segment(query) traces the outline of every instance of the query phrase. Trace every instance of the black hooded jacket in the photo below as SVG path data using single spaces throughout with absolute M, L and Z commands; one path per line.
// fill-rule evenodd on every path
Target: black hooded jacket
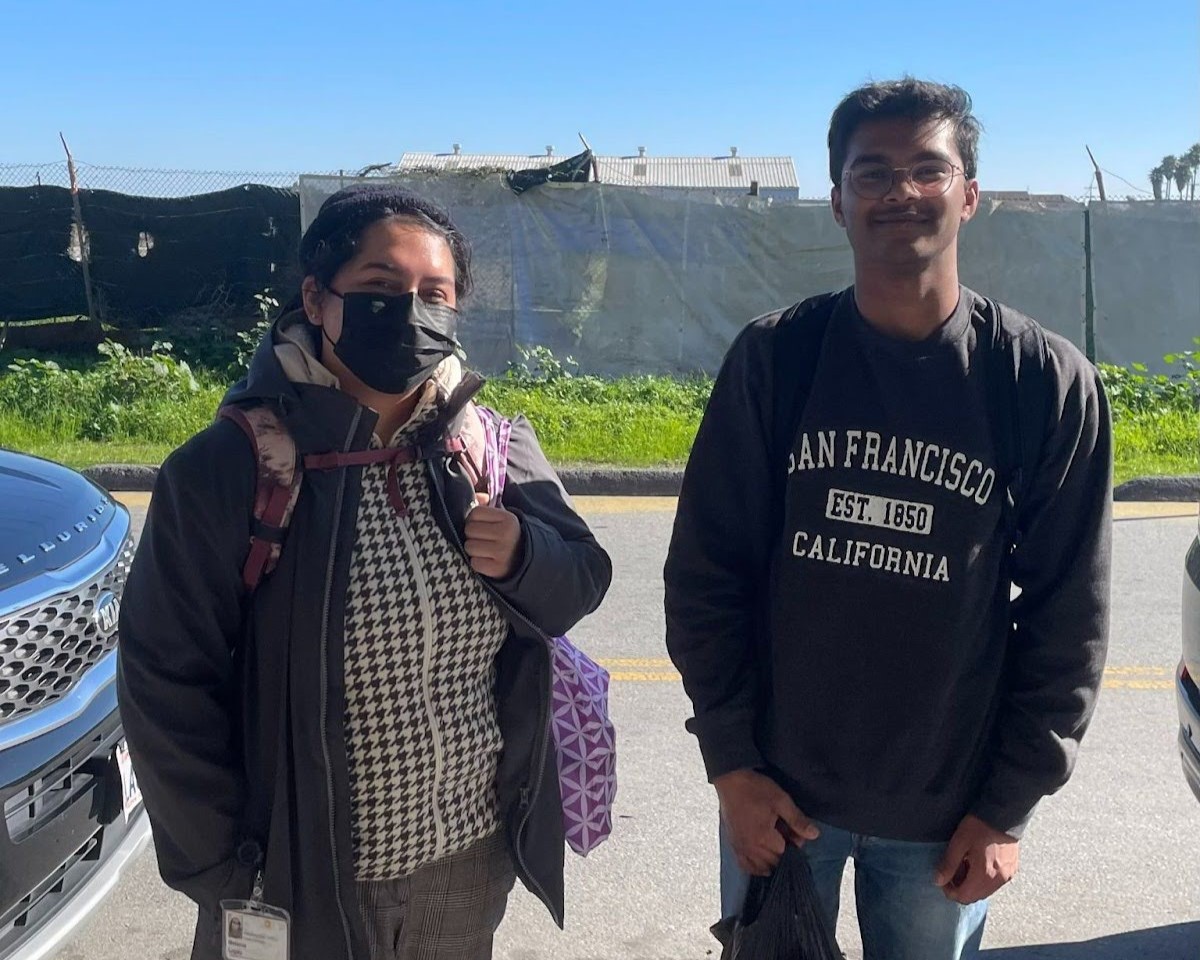
M 196 901 L 200 909 L 193 960 L 220 957 L 219 902 L 250 897 L 256 871 L 263 871 L 263 900 L 291 913 L 293 960 L 351 960 L 367 956 L 354 886 L 349 779 L 344 729 L 343 620 L 361 489 L 361 468 L 307 472 L 277 567 L 249 597 L 242 583 L 256 488 L 256 464 L 248 440 L 234 423 L 220 419 L 169 456 L 158 476 L 143 536 L 126 587 L 120 626 L 119 693 L 123 722 L 153 828 L 160 871 L 166 883 Z M 504 506 L 521 519 L 523 558 L 507 581 L 482 580 L 510 621 L 509 637 L 497 659 L 496 698 L 504 746 L 497 773 L 501 816 L 518 876 L 562 925 L 564 913 L 562 812 L 549 721 L 552 640 L 599 606 L 611 579 L 610 561 L 572 505 L 525 419 L 516 419 L 511 436 Z M 231 389 L 225 403 L 275 405 L 300 454 L 366 450 L 378 417 L 335 387 L 289 381 L 275 350 L 286 316 L 258 348 L 246 378 Z M 459 487 L 467 482 L 445 458 L 427 461 L 428 481 L 439 528 L 461 550 L 461 519 L 450 506 L 470 500 Z

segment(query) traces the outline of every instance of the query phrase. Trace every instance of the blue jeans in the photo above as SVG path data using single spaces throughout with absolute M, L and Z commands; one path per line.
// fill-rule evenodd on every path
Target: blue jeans
M 821 837 L 804 845 L 830 929 L 836 929 L 842 876 L 848 858 L 855 862 L 855 892 L 865 960 L 973 960 L 979 953 L 987 911 L 987 901 L 964 907 L 947 899 L 934 882 L 935 870 L 945 850 L 945 844 L 894 841 L 858 835 L 820 823 Z M 739 914 L 751 879 L 739 867 L 721 823 L 721 894 L 723 919 Z

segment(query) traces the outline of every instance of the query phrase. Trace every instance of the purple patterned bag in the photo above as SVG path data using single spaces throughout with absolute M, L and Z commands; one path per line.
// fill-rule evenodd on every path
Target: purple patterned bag
M 554 639 L 552 724 L 567 844 L 584 857 L 608 837 L 612 829 L 612 810 L 617 787 L 616 774 L 615 730 L 608 714 L 609 674 L 562 636 Z M 511 422 L 488 408 L 477 406 L 485 435 L 487 484 L 494 503 L 500 503 L 505 481 Z

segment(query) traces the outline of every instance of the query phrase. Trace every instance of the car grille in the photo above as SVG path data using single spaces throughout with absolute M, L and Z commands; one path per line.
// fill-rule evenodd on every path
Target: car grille
M 10 949 L 19 948 L 29 935 L 28 930 L 53 921 L 52 916 L 55 909 L 69 901 L 83 883 L 96 869 L 100 860 L 107 827 L 101 827 L 70 855 L 68 860 L 0 917 L 0 955 L 7 956 Z
M 34 778 L 20 785 L 4 802 L 4 820 L 10 842 L 17 844 L 35 834 L 83 797 L 97 789 L 102 791 L 109 778 L 114 748 L 123 735 L 119 724 L 114 720 L 106 722 L 72 745 L 53 767 L 43 770 Z M 100 816 L 103 823 L 109 822 L 100 815 L 108 812 L 93 804 L 93 816 Z M 98 794 L 107 805 L 109 798 L 102 792 Z
M 117 630 L 102 634 L 96 618 L 98 602 L 109 593 L 119 602 L 134 553 L 133 537 L 126 540 L 117 558 L 104 572 L 90 582 L 0 618 L 0 724 L 18 718 L 64 697 L 100 658 L 117 646 Z

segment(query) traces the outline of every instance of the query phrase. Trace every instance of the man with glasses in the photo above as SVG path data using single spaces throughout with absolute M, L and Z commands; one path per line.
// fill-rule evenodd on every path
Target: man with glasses
M 1109 618 L 1111 438 L 1108 405 L 1095 370 L 1070 343 L 958 283 L 958 232 L 979 210 L 976 155 L 980 127 L 961 88 L 906 79 L 866 86 L 848 95 L 833 114 L 829 135 L 833 216 L 846 229 L 854 260 L 854 286 L 757 319 L 738 336 L 722 367 L 688 464 L 666 569 L 667 644 L 695 710 L 688 727 L 696 736 L 721 805 L 723 916 L 738 914 L 751 876 L 770 874 L 789 842 L 806 850 L 827 919 L 835 925 L 845 862 L 853 858 L 859 923 L 867 960 L 949 960 L 977 955 L 989 898 L 1017 872 L 1019 842 L 1038 802 L 1065 784 L 1095 704 L 1106 654 Z

